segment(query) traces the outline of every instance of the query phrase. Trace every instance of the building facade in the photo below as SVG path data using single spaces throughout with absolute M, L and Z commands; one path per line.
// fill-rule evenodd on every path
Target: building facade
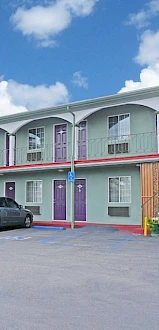
M 57 221 L 71 222 L 72 185 L 68 180 L 68 172 L 70 171 L 72 162 L 74 162 L 75 170 L 74 215 L 77 222 L 108 224 L 135 225 L 142 225 L 142 217 L 157 212 L 158 183 L 159 142 L 158 137 L 159 123 L 157 113 L 159 106 L 159 88 L 155 87 L 131 92 L 58 106 L 51 108 L 25 112 L 0 118 L 0 195 L 11 197 L 34 213 L 34 220 L 50 222 Z

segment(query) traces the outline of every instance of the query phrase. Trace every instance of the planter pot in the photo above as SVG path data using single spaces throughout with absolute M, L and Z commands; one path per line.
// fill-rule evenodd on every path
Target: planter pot
M 151 232 L 151 236 L 159 236 L 159 224 L 157 224 L 153 223 L 153 227 L 154 227 L 152 231 Z

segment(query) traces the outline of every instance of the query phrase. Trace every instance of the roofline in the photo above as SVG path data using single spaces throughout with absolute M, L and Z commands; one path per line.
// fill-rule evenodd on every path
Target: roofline
M 79 101 L 51 107 L 28 111 L 0 117 L 0 124 L 4 124 L 10 122 L 25 120 L 36 119 L 39 117 L 43 118 L 48 116 L 69 113 L 69 109 L 73 112 L 93 108 L 105 106 L 109 107 L 110 106 L 115 106 L 126 103 L 159 96 L 159 86 L 155 87 L 151 87 L 132 91 L 119 93 L 107 96 L 91 99 Z

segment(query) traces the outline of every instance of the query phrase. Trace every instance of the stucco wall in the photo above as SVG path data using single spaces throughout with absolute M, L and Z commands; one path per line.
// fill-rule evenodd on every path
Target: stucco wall
M 130 113 L 130 135 L 129 139 L 125 138 L 121 139 L 116 138 L 115 143 L 124 143 L 129 142 L 129 153 L 123 154 L 124 155 L 146 154 L 153 153 L 157 152 L 158 148 L 157 147 L 156 124 L 156 118 L 154 113 L 152 109 L 145 107 L 137 105 L 126 105 L 122 106 L 103 109 L 98 111 L 87 118 L 88 143 L 88 158 L 95 158 L 114 157 L 108 154 L 108 144 L 113 143 L 108 140 L 108 117 L 111 116 L 125 114 Z M 122 154 L 117 155 L 122 157 Z
M 141 224 L 141 208 L 140 185 L 140 175 L 139 168 L 135 166 L 130 166 L 115 166 L 90 169 L 78 169 L 76 172 L 76 178 L 87 178 L 87 222 L 95 223 L 120 224 Z M 43 180 L 43 201 L 41 205 L 41 215 L 39 216 L 34 216 L 35 220 L 52 221 L 53 203 L 53 195 L 52 193 L 53 189 L 52 184 L 55 179 L 67 179 L 67 170 L 60 174 L 57 170 L 51 171 L 33 171 L 30 173 L 24 173 L 8 174 L 0 177 L 0 195 L 3 196 L 4 192 L 4 181 L 16 181 L 16 198 L 17 202 L 23 205 L 40 205 L 40 204 L 25 203 L 25 184 L 27 180 Z M 130 217 L 125 218 L 119 217 L 112 217 L 108 216 L 108 178 L 112 176 L 131 176 L 132 191 L 131 196 L 131 204 L 120 204 L 121 206 L 130 206 Z M 67 181 L 67 221 L 70 221 L 70 183 Z M 112 204 L 110 205 L 118 206 L 118 204 Z
M 28 138 L 28 130 L 34 128 L 40 127 L 44 127 L 45 131 L 45 148 L 43 154 L 43 162 L 52 162 L 53 160 L 53 155 L 54 133 L 54 125 L 63 124 L 67 124 L 67 155 L 69 160 L 71 157 L 71 124 L 61 119 L 55 118 L 50 118 L 48 119 L 42 119 L 34 121 L 22 127 L 16 134 L 16 150 L 17 148 L 16 157 L 16 163 L 19 164 L 27 163 Z

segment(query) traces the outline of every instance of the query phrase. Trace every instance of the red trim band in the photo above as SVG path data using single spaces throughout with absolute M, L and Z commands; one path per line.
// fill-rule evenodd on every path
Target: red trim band
M 131 161 L 140 161 L 146 159 L 159 159 L 159 155 L 157 152 L 157 154 L 137 155 L 133 156 L 129 156 L 112 158 L 93 159 L 89 160 L 77 160 L 75 161 L 75 165 L 89 164 L 106 163 L 116 162 Z M 65 161 L 67 162 L 59 162 L 53 163 L 55 162 L 43 163 L 39 163 L 29 164 L 10 166 L 2 166 L 1 165 L 0 170 L 6 171 L 10 169 L 12 170 L 15 169 L 26 169 L 33 168 L 54 167 L 58 167 L 62 166 L 69 167 L 71 166 L 71 162 L 69 161 Z

